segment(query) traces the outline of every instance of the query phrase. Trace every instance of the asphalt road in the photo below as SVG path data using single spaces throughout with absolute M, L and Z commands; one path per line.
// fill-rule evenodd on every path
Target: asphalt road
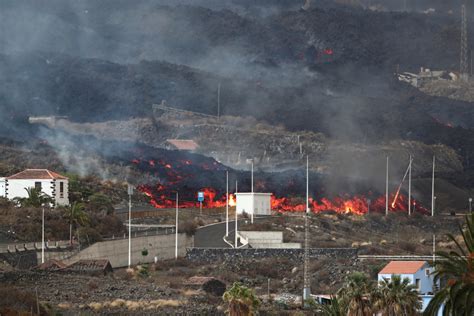
M 194 238 L 194 247 L 199 248 L 230 248 L 232 247 L 223 240 L 226 230 L 226 225 L 225 220 L 224 222 L 213 224 L 199 228 L 196 232 Z M 227 239 L 229 241 L 233 244 L 235 239 L 235 221 L 229 221 L 229 235 Z M 244 224 L 245 221 L 251 221 L 248 219 L 239 219 L 238 223 L 238 227 Z M 260 219 L 258 218 L 254 218 L 254 223 Z

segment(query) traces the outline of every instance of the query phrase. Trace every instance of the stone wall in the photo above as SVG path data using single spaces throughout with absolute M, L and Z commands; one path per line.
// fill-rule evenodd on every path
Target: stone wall
M 241 249 L 219 248 L 192 248 L 187 249 L 186 258 L 192 261 L 212 263 L 213 262 L 235 260 L 237 261 L 245 259 L 258 259 L 274 257 L 287 257 L 302 262 L 304 253 L 304 249 L 259 249 L 249 248 Z M 349 248 L 316 248 L 308 250 L 310 258 L 325 257 L 339 258 L 356 259 L 358 254 L 357 249 Z
M 36 251 L 32 250 L 21 251 L 8 253 L 0 253 L 0 261 L 4 261 L 13 267 L 20 269 L 27 269 L 37 265 L 38 263 L 36 255 Z

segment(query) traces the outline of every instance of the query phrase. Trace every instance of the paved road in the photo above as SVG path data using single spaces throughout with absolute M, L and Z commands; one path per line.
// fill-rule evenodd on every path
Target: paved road
M 201 248 L 231 248 L 231 246 L 224 241 L 223 238 L 225 234 L 226 229 L 226 225 L 225 220 L 224 222 L 210 225 L 199 228 L 196 232 L 194 239 L 194 247 Z M 229 221 L 229 235 L 227 240 L 233 244 L 235 239 L 235 221 Z M 238 223 L 238 227 L 244 224 L 245 221 L 251 221 L 248 219 L 239 219 Z M 256 222 L 263 218 L 254 218 L 254 222 Z

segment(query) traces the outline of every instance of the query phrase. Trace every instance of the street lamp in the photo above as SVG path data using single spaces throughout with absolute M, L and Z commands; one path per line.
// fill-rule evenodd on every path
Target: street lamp
M 176 195 L 176 219 L 175 236 L 175 259 L 178 259 L 178 222 L 179 212 L 178 214 L 179 206 L 179 194 L 177 190 Z
M 132 229 L 131 231 L 132 225 L 132 218 L 131 214 L 132 210 L 132 203 L 131 201 L 134 189 L 134 188 L 132 185 L 128 184 L 127 187 L 127 192 L 129 199 L 128 208 L 129 206 L 129 218 L 128 223 L 129 227 L 128 240 L 128 267 L 130 268 L 132 260 L 131 259 L 131 235 Z

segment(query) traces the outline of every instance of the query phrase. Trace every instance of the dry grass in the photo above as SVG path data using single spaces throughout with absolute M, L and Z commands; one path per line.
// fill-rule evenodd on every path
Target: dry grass
M 97 302 L 92 302 L 87 305 L 87 307 L 97 312 L 102 310 L 111 308 L 114 309 L 124 308 L 131 311 L 140 310 L 144 310 L 157 309 L 167 307 L 178 307 L 187 303 L 179 300 L 169 299 L 159 299 L 147 301 L 135 301 L 129 300 L 117 299 L 112 301 L 105 301 L 101 303 Z M 66 306 L 62 308 L 67 308 Z

